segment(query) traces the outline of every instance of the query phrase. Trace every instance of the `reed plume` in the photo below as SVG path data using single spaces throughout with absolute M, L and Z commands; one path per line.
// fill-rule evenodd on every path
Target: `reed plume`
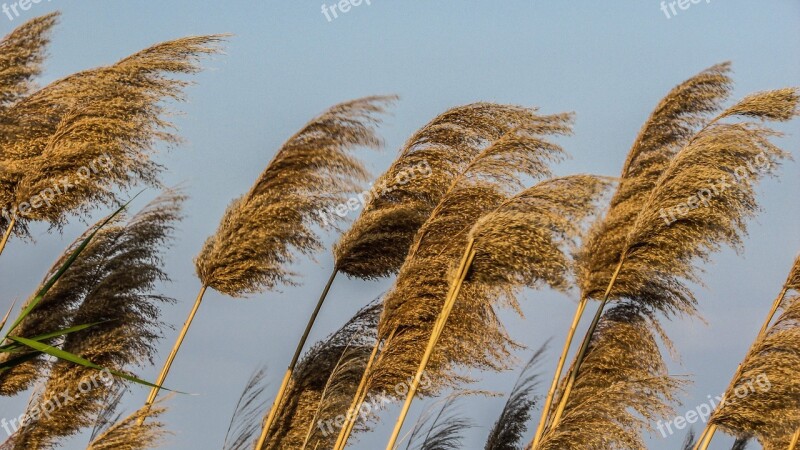
M 518 450 L 522 448 L 522 440 L 527 430 L 527 425 L 531 418 L 531 413 L 537 402 L 534 391 L 538 385 L 538 375 L 534 372 L 540 363 L 547 346 L 543 346 L 535 353 L 523 368 L 503 408 L 499 418 L 490 431 L 484 450 Z
M 50 32 L 58 20 L 59 14 L 53 13 L 48 15 L 35 18 L 25 23 L 11 32 L 0 40 L 0 117 L 4 116 L 6 105 L 13 104 L 16 100 L 29 94 L 34 88 L 33 80 L 41 74 L 42 68 L 50 38 Z M 0 141 L 6 137 L 4 125 L 0 125 Z
M 30 338 L 75 326 L 110 320 L 131 319 L 129 335 L 139 325 L 139 345 L 146 346 L 157 337 L 154 332 L 144 329 L 157 323 L 141 322 L 145 318 L 155 320 L 159 311 L 154 304 L 160 297 L 142 291 L 140 300 L 150 300 L 137 305 L 134 298 L 127 299 L 159 279 L 167 279 L 165 273 L 160 270 L 159 246 L 165 244 L 170 237 L 175 222 L 180 219 L 180 206 L 184 198 L 180 191 L 167 191 L 125 224 L 121 223 L 122 216 L 117 217 L 110 227 L 103 228 L 88 247 L 44 297 L 38 305 L 15 329 L 15 335 Z M 27 390 L 50 366 L 40 353 L 24 352 L 0 354 L 0 362 L 27 356 L 32 357 L 26 362 L 0 373 L 0 395 L 11 396 Z M 62 267 L 64 262 L 96 227 L 92 227 L 70 245 L 53 265 L 44 280 L 48 280 Z M 117 335 L 118 322 L 95 326 L 92 330 L 102 334 Z M 59 337 L 44 342 L 51 344 L 64 344 Z M 118 259 L 127 256 L 132 260 L 121 263 Z M 98 315 L 107 314 L 109 318 L 92 317 Z M 117 298 L 125 298 L 128 303 L 118 301 Z M 85 330 L 83 336 L 92 331 Z M 161 296 L 162 301 L 170 300 Z M 101 302 L 111 302 L 108 306 Z
M 551 427 L 556 427 L 564 410 L 606 302 L 628 299 L 668 315 L 677 313 L 690 314 L 694 311 L 695 300 L 686 282 L 699 282 L 697 261 L 708 261 L 711 254 L 725 245 L 738 249 L 746 229 L 746 221 L 758 211 L 755 190 L 756 183 L 766 176 L 773 175 L 780 161 L 789 155 L 769 141 L 781 133 L 754 121 L 787 121 L 797 113 L 797 94 L 794 88 L 750 95 L 712 119 L 680 149 L 662 172 L 646 199 L 642 202 L 622 247 L 619 260 L 602 297 L 601 304 L 577 355 L 557 409 L 552 416 Z M 589 282 L 587 292 L 597 292 Z
M 66 336 L 60 344 L 61 349 L 91 361 L 95 364 L 114 371 L 124 371 L 135 365 L 151 363 L 162 324 L 159 320 L 160 305 L 173 300 L 154 292 L 156 284 L 169 280 L 162 268 L 161 252 L 170 239 L 175 223 L 180 217 L 180 205 L 184 197 L 176 191 L 169 191 L 158 198 L 128 221 L 105 229 L 92 242 L 91 249 L 82 255 L 90 272 L 80 290 L 71 294 L 77 299 L 75 309 L 69 312 L 70 325 L 97 324 L 89 328 Z M 115 380 L 109 372 L 100 373 L 96 370 L 60 360 L 51 365 L 44 391 L 38 397 L 29 413 L 43 410 L 56 402 L 60 405 L 48 414 L 40 414 L 28 425 L 21 429 L 15 441 L 15 448 L 34 449 L 54 448 L 60 439 L 73 435 L 94 423 L 95 417 L 105 409 L 107 397 Z M 61 402 L 64 392 L 73 393 L 70 401 Z
M 537 288 L 545 285 L 555 289 L 566 289 L 571 264 L 564 250 L 573 245 L 580 232 L 583 220 L 594 211 L 594 203 L 606 184 L 597 177 L 581 175 L 547 180 L 521 192 L 481 218 L 469 233 L 459 267 L 445 278 L 448 292 L 431 331 L 425 329 L 424 315 L 398 327 L 385 352 L 397 352 L 396 338 L 409 355 L 418 355 L 420 344 L 428 342 L 421 356 L 392 439 L 397 439 L 405 415 L 415 395 L 423 372 L 446 383 L 454 367 L 472 367 L 471 362 L 458 359 L 467 349 L 460 346 L 472 345 L 484 350 L 497 349 L 496 355 L 506 354 L 514 344 L 507 336 L 494 311 L 497 304 L 508 305 L 518 311 L 516 293 L 524 287 Z M 502 369 L 502 360 L 493 361 L 487 358 L 487 364 L 480 368 Z M 443 354 L 443 361 L 434 359 L 434 354 Z M 452 324 L 448 323 L 451 315 L 455 318 Z
M 338 272 L 364 279 L 375 279 L 396 273 L 413 243 L 414 237 L 451 186 L 452 182 L 470 161 L 489 144 L 511 130 L 535 119 L 534 110 L 517 106 L 488 103 L 475 103 L 450 109 L 438 116 L 417 132 L 405 143 L 398 158 L 376 182 L 369 194 L 364 211 L 334 247 L 335 266 L 331 280 Z M 327 293 L 327 287 L 320 300 L 317 310 L 321 307 Z M 313 315 L 309 327 L 313 325 Z
M 447 194 L 417 234 L 414 251 L 403 265 L 395 285 L 384 300 L 384 309 L 379 326 L 379 335 L 383 340 L 393 333 L 392 343 L 382 353 L 382 362 L 373 370 L 377 385 L 393 386 L 415 372 L 434 322 L 438 316 L 449 288 L 449 274 L 462 254 L 472 228 L 480 218 L 496 209 L 507 200 L 518 183 L 507 185 L 497 180 L 515 170 L 537 178 L 551 175 L 545 163 L 561 158 L 564 152 L 556 145 L 539 139 L 536 132 L 530 133 L 517 129 L 506 134 L 477 156 L 452 184 Z M 441 358 L 434 361 L 428 369 L 429 374 L 443 386 L 457 384 L 460 380 L 448 368 L 452 365 L 501 369 L 509 354 L 510 341 L 497 323 L 487 287 L 479 283 L 472 283 L 465 291 L 465 298 L 454 315 L 449 331 L 437 353 Z M 494 164 L 514 153 L 528 156 L 529 162 L 526 166 Z M 552 123 L 565 128 L 569 122 L 567 116 L 551 116 Z M 489 254 L 478 257 L 479 263 L 492 260 Z M 503 292 L 495 292 L 492 299 Z
M 369 200 L 362 213 L 333 248 L 337 270 L 350 276 L 365 279 L 373 279 L 397 274 L 412 244 L 414 237 L 447 192 L 453 181 L 469 162 L 489 144 L 515 128 L 536 121 L 535 110 L 511 105 L 487 103 L 474 103 L 453 108 L 438 116 L 413 135 L 403 147 L 397 159 L 375 183 L 377 190 L 370 193 Z
M 655 314 L 632 302 L 616 305 L 605 313 L 597 328 L 558 427 L 544 434 L 539 448 L 551 450 L 572 448 L 590 450 L 646 450 L 643 433 L 651 430 L 650 421 L 673 416 L 673 407 L 683 382 L 679 379 L 669 376 L 659 348 L 659 340 L 665 338 Z
M 377 302 L 373 302 L 360 311 L 336 332 L 310 349 L 298 365 L 287 390 L 286 398 L 277 413 L 274 427 L 262 449 L 307 448 L 331 448 L 336 438 L 335 425 L 337 418 L 346 414 L 375 341 L 375 330 L 382 306 Z
M 265 381 L 267 373 L 266 368 L 260 368 L 251 375 L 237 403 L 235 410 L 228 428 L 222 450 L 252 450 L 260 431 L 260 422 L 262 411 L 267 407 L 268 402 L 265 396 L 267 386 Z
M 307 325 L 305 332 L 297 347 L 273 406 L 265 421 L 261 442 L 265 442 L 295 365 L 335 278 L 340 271 L 354 278 L 373 279 L 393 274 L 398 270 L 412 243 L 413 237 L 431 213 L 456 176 L 470 160 L 490 142 L 517 126 L 536 117 L 532 110 L 515 106 L 486 103 L 476 103 L 451 109 L 434 119 L 410 138 L 401 151 L 398 158 L 368 192 L 359 194 L 360 201 L 365 202 L 365 210 L 334 247 L 335 264 L 330 278 Z
M 658 179 L 678 150 L 689 141 L 696 131 L 708 123 L 709 115 L 719 110 L 723 101 L 728 97 L 732 82 L 728 75 L 730 68 L 728 62 L 709 68 L 673 88 L 659 103 L 646 121 L 632 145 L 622 169 L 617 189 L 612 198 L 605 217 L 594 224 L 578 255 L 578 283 L 581 290 L 581 297 L 550 385 L 532 447 L 536 447 L 544 432 L 549 419 L 553 400 L 579 323 L 591 298 L 600 298 L 604 293 L 607 283 L 614 273 L 623 251 L 624 244 L 643 203 L 656 184 Z M 687 309 L 687 305 L 678 303 L 678 309 Z
M 19 98 L 4 106 L 2 113 L 4 123 L 2 137 L 3 151 L 0 155 L 0 208 L 3 212 L 0 225 L 8 236 L 28 237 L 28 223 L 45 222 L 58 229 L 73 215 L 82 216 L 97 206 L 118 204 L 120 193 L 139 183 L 157 186 L 162 166 L 153 160 L 158 141 L 170 145 L 179 141 L 166 117 L 169 113 L 164 100 L 183 100 L 182 90 L 190 83 L 176 76 L 198 72 L 200 57 L 218 52 L 223 36 L 215 35 L 183 38 L 158 44 L 128 57 L 113 65 L 73 74 Z
M 773 309 L 765 324 L 766 328 L 760 333 L 723 396 L 724 400 L 711 417 L 709 424 L 737 437 L 755 437 L 764 447 L 779 448 L 788 448 L 793 435 L 800 427 L 800 381 L 795 374 L 797 366 L 800 362 L 800 297 L 798 293 L 800 274 L 800 257 L 798 257 L 781 292 L 775 301 Z M 770 327 L 773 317 L 778 311 L 782 312 Z
M 351 155 L 352 150 L 362 147 L 378 148 L 382 142 L 373 129 L 393 97 L 368 97 L 336 105 L 310 122 L 286 142 L 247 194 L 233 202 L 224 215 L 218 230 L 206 243 L 196 260 L 197 272 L 202 284 L 229 296 L 235 297 L 262 292 L 280 285 L 293 283 L 293 275 L 287 267 L 296 260 L 295 252 L 309 255 L 323 247 L 319 237 L 313 230 L 314 226 L 330 227 L 320 214 L 333 209 L 337 204 L 346 203 L 348 194 L 359 191 L 361 182 L 368 180 L 368 173 L 361 162 Z
M 209 238 L 195 261 L 197 274 L 203 286 L 159 378 L 163 383 L 208 287 L 235 298 L 275 288 L 279 285 L 296 283 L 289 267 L 296 259 L 296 253 L 311 255 L 323 246 L 313 227 L 329 228 L 336 225 L 328 221 L 326 212 L 348 202 L 348 195 L 358 191 L 361 183 L 367 180 L 368 172 L 359 159 L 351 154 L 354 149 L 362 147 L 378 148 L 382 143 L 375 129 L 387 107 L 396 97 L 375 96 L 349 101 L 332 107 L 308 123 L 284 144 L 248 193 L 231 204 L 225 213 L 216 234 Z M 327 284 L 286 373 L 275 401 L 279 405 L 311 328 L 336 275 L 334 270 Z M 277 408 L 272 407 L 257 446 L 263 445 Z M 152 389 L 147 404 L 155 400 L 159 389 Z

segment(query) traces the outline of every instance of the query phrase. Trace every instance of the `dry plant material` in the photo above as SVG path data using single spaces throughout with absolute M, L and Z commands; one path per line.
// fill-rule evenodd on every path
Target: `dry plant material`
M 16 100 L 29 94 L 35 87 L 33 80 L 41 74 L 42 68 L 50 38 L 51 31 L 58 19 L 58 12 L 30 20 L 11 32 L 0 40 L 0 117 L 4 117 L 6 105 L 13 104 Z M 4 125 L 0 125 L 0 135 L 4 135 Z M 0 123 L 6 121 L 0 119 Z
M 588 450 L 647 450 L 643 433 L 651 430 L 652 421 L 673 416 L 673 406 L 684 382 L 669 376 L 659 348 L 659 339 L 664 339 L 664 334 L 653 312 L 645 310 L 633 303 L 623 303 L 607 311 L 597 328 L 559 426 L 544 435 L 539 448 L 549 450 L 577 449 Z
M 732 82 L 728 76 L 729 64 L 720 64 L 706 70 L 675 87 L 660 101 L 640 131 L 629 152 L 623 167 L 618 186 L 604 218 L 594 224 L 577 257 L 578 284 L 581 290 L 581 298 L 565 342 L 544 403 L 540 421 L 532 446 L 536 447 L 547 425 L 559 381 L 578 325 L 590 298 L 599 298 L 603 296 L 621 258 L 625 241 L 644 202 L 660 176 L 679 149 L 690 140 L 692 135 L 710 120 L 709 115 L 719 110 L 723 101 L 728 97 Z
M 414 134 L 403 147 L 398 157 L 389 168 L 375 183 L 377 191 L 371 193 L 364 211 L 334 247 L 336 269 L 350 276 L 366 279 L 376 279 L 397 273 L 406 257 L 417 233 L 451 187 L 452 183 L 470 162 L 490 144 L 515 128 L 538 121 L 535 110 L 518 106 L 488 103 L 474 103 L 450 109 L 437 117 Z
M 793 435 L 800 427 L 800 378 L 796 374 L 800 359 L 800 298 L 797 294 L 800 289 L 800 256 L 795 262 L 785 285 L 775 304 L 781 307 L 781 314 L 768 330 L 756 340 L 724 395 L 726 401 L 714 412 L 709 423 L 736 437 L 755 437 L 766 448 L 788 448 Z
M 360 184 L 368 179 L 368 173 L 361 162 L 350 153 L 360 147 L 378 148 L 382 142 L 375 132 L 375 127 L 393 97 L 368 97 L 336 105 L 306 125 L 285 143 L 248 193 L 230 204 L 215 235 L 209 238 L 196 260 L 197 272 L 203 284 L 229 296 L 238 297 L 271 289 L 279 285 L 292 283 L 294 274 L 287 268 L 296 258 L 295 252 L 310 255 L 323 246 L 314 228 L 329 226 L 322 214 L 347 201 L 349 195 L 360 190 Z
M 266 398 L 267 382 L 267 373 L 266 368 L 260 368 L 250 377 L 238 401 L 227 432 L 223 446 L 223 450 L 252 450 L 260 432 L 260 421 L 263 411 L 269 405 Z
M 472 229 L 481 217 L 495 210 L 507 200 L 520 183 L 520 176 L 545 177 L 551 175 L 546 165 L 563 157 L 563 151 L 559 146 L 541 139 L 542 135 L 568 133 L 570 117 L 566 115 L 539 116 L 524 128 L 515 129 L 503 136 L 476 156 L 453 182 L 448 192 L 417 234 L 412 252 L 402 267 L 395 285 L 384 300 L 384 309 L 379 326 L 379 336 L 383 341 L 392 335 L 391 343 L 387 341 L 370 377 L 370 390 L 390 389 L 415 373 L 448 293 L 453 267 L 461 257 Z M 505 293 L 479 281 L 465 285 L 447 328 L 427 371 L 432 383 L 429 394 L 465 381 L 453 371 L 457 367 L 499 370 L 507 367 L 511 349 L 515 346 L 496 317 L 495 307 Z M 516 164 L 503 164 L 505 160 Z
M 552 419 L 553 427 L 557 426 L 575 382 L 604 305 L 609 301 L 627 299 L 648 308 L 668 314 L 694 312 L 695 300 L 686 282 L 700 282 L 697 262 L 709 262 L 711 254 L 725 245 L 738 249 L 746 232 L 746 221 L 759 210 L 754 187 L 762 178 L 774 174 L 779 163 L 789 155 L 769 141 L 781 134 L 761 123 L 767 121 L 785 121 L 797 114 L 798 95 L 795 89 L 783 89 L 748 96 L 712 119 L 683 146 L 668 163 L 645 198 L 639 204 L 639 210 L 623 241 L 614 273 L 608 281 L 602 303 L 577 355 L 558 408 Z M 599 292 L 593 283 L 584 284 L 584 293 Z M 701 197 L 708 203 L 703 205 Z
M 156 285 L 169 279 L 162 269 L 161 253 L 170 239 L 176 221 L 180 219 L 180 207 L 183 197 L 179 192 L 168 191 L 128 221 L 102 230 L 81 257 L 83 263 L 74 266 L 58 283 L 66 282 L 59 290 L 63 291 L 66 286 L 76 286 L 72 274 L 87 282 L 77 285 L 80 289 L 67 295 L 75 305 L 68 313 L 69 326 L 97 323 L 92 327 L 66 336 L 60 344 L 60 348 L 111 370 L 124 371 L 133 366 L 151 363 L 163 324 L 159 320 L 160 306 L 173 300 L 155 292 Z M 49 415 L 39 414 L 29 425 L 22 428 L 15 440 L 15 448 L 54 448 L 62 438 L 69 437 L 94 424 L 96 417 L 106 409 L 106 400 L 115 383 L 123 383 L 110 374 L 59 360 L 50 365 L 44 390 L 33 403 L 33 410 L 53 409 Z M 70 401 L 63 401 L 63 392 L 72 393 Z M 89 273 L 79 273 L 79 269 L 85 269 Z
M 28 223 L 45 222 L 59 229 L 71 215 L 84 215 L 98 206 L 118 204 L 120 193 L 140 183 L 158 187 L 158 176 L 163 168 L 153 159 L 157 143 L 176 144 L 179 140 L 166 118 L 169 112 L 164 100 L 183 100 L 183 89 L 190 83 L 177 77 L 198 72 L 200 57 L 217 53 L 224 36 L 213 35 L 183 38 L 158 44 L 128 57 L 113 65 L 80 72 L 54 82 L 38 90 L 16 97 L 2 108 L 3 127 L 0 136 L 0 209 L 6 213 L 0 219 L 0 228 L 21 237 L 27 236 Z M 46 16 L 42 25 L 49 26 L 54 16 Z
M 471 420 L 460 417 L 454 410 L 460 398 L 471 393 L 458 391 L 441 401 L 442 405 L 437 412 L 434 408 L 437 404 L 433 405 L 421 414 L 409 436 L 405 450 L 459 450 L 464 448 L 465 437 L 463 433 L 467 430 L 476 426 Z
M 521 372 L 502 410 L 499 418 L 490 431 L 484 450 L 519 450 L 523 445 L 522 441 L 527 430 L 533 409 L 537 406 L 535 391 L 538 385 L 538 375 L 534 372 L 539 366 L 546 347 L 542 346 L 530 359 Z
M 162 447 L 166 437 L 170 434 L 165 428 L 165 424 L 155 419 L 165 413 L 167 409 L 163 404 L 159 403 L 149 408 L 143 408 L 124 418 L 110 425 L 87 446 L 87 450 L 149 450 Z M 145 418 L 149 419 L 145 425 L 137 425 Z

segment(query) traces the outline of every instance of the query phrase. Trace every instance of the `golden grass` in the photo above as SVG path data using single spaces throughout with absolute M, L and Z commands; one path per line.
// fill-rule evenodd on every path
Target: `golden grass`
M 217 231 L 206 243 L 196 260 L 197 273 L 203 284 L 227 295 L 235 297 L 261 292 L 281 284 L 292 284 L 293 275 L 287 267 L 296 259 L 295 252 L 310 254 L 322 247 L 321 240 L 312 228 L 326 225 L 319 214 L 347 201 L 347 195 L 360 191 L 360 183 L 366 181 L 368 174 L 362 163 L 350 154 L 353 150 L 362 147 L 377 147 L 382 143 L 374 129 L 380 115 L 385 112 L 385 106 L 393 101 L 393 97 L 368 97 L 336 105 L 311 121 L 285 143 L 247 194 L 233 202 L 225 213 Z
M 177 77 L 198 72 L 200 57 L 216 53 L 225 36 L 213 35 L 184 38 L 157 44 L 109 66 L 79 72 L 56 81 L 40 89 L 17 96 L 2 108 L 3 128 L 0 134 L 0 167 L 0 208 L 12 214 L 19 210 L 12 220 L 0 218 L 3 231 L 12 226 L 15 236 L 26 237 L 29 222 L 45 222 L 58 229 L 73 215 L 82 216 L 98 206 L 118 204 L 120 193 L 140 183 L 158 186 L 158 175 L 164 168 L 153 160 L 156 142 L 174 144 L 179 141 L 166 117 L 170 113 L 163 101 L 183 99 L 182 90 L 190 83 Z M 39 26 L 49 27 L 55 16 L 44 16 Z M 34 67 L 28 72 L 32 75 L 39 71 Z M 25 203 L 37 206 L 25 209 Z M 31 60 L 35 63 L 39 58 L 34 55 Z
M 126 222 L 103 229 L 67 274 L 55 286 L 73 306 L 66 312 L 67 326 L 100 323 L 91 328 L 68 335 L 59 344 L 60 348 L 110 370 L 125 371 L 132 366 L 151 363 L 160 334 L 160 304 L 174 301 L 153 291 L 159 283 L 169 279 L 161 267 L 161 254 L 169 240 L 175 223 L 180 217 L 180 206 L 183 195 L 170 190 Z M 16 448 L 52 448 L 60 440 L 93 425 L 96 416 L 105 408 L 105 400 L 112 386 L 101 383 L 105 378 L 96 370 L 59 360 L 49 365 L 44 391 L 34 401 L 32 407 L 42 409 L 45 405 L 60 404 L 48 415 L 41 414 L 29 425 L 22 428 L 15 440 Z M 15 380 L 27 372 L 13 376 L 8 382 L 13 386 L 33 382 L 30 376 Z M 62 403 L 64 391 L 71 393 L 72 401 Z M 86 392 L 79 391 L 86 384 L 94 386 Z
M 492 142 L 518 127 L 538 123 L 535 110 L 511 105 L 487 103 L 475 103 L 453 108 L 439 115 L 412 136 L 401 150 L 400 154 L 387 171 L 375 182 L 375 186 L 390 186 L 390 192 L 379 191 L 370 200 L 362 213 L 334 247 L 336 269 L 353 277 L 372 279 L 388 276 L 398 272 L 419 230 L 449 190 L 453 182 L 471 161 Z M 409 182 L 402 184 L 396 182 L 406 178 Z M 421 173 L 420 168 L 426 169 L 431 173 Z

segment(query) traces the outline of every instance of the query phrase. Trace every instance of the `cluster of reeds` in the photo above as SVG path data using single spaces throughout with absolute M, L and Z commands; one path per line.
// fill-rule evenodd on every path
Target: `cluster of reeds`
M 696 315 L 698 301 L 689 284 L 699 281 L 700 265 L 724 246 L 741 247 L 749 219 L 759 211 L 755 186 L 790 156 L 772 141 L 781 136 L 769 123 L 786 122 L 798 115 L 799 90 L 783 89 L 753 94 L 725 108 L 732 86 L 728 63 L 709 68 L 674 88 L 657 106 L 637 136 L 617 179 L 584 174 L 555 177 L 550 167 L 567 155 L 557 140 L 572 132 L 572 114 L 542 114 L 530 107 L 478 102 L 449 109 L 414 133 L 365 199 L 363 211 L 333 246 L 334 266 L 272 400 L 265 368 L 255 371 L 238 401 L 223 447 L 230 450 L 345 449 L 353 434 L 371 431 L 383 412 L 370 398 L 407 384 L 404 401 L 386 450 L 396 449 L 413 399 L 445 395 L 442 403 L 422 415 L 408 436 L 407 449 L 463 449 L 463 432 L 474 424 L 452 412 L 460 397 L 485 393 L 466 387 L 479 381 L 475 371 L 505 371 L 514 367 L 514 353 L 522 346 L 501 321 L 501 308 L 521 312 L 520 293 L 543 288 L 579 293 L 578 306 L 544 401 L 535 395 L 543 347 L 525 365 L 485 443 L 486 450 L 642 449 L 655 420 L 671 416 L 687 379 L 669 374 L 662 350 L 675 351 L 661 323 Z M 3 445 L 4 449 L 49 449 L 82 432 L 92 430 L 87 449 L 143 449 L 159 447 L 168 433 L 157 418 L 166 408 L 158 397 L 209 288 L 235 299 L 298 283 L 294 263 L 324 249 L 325 232 L 342 230 L 331 211 L 361 192 L 371 176 L 356 151 L 383 146 L 376 129 L 395 96 L 374 96 L 341 103 L 316 116 L 281 146 L 248 192 L 233 202 L 195 260 L 201 290 L 154 383 L 136 378 L 134 368 L 155 363 L 162 305 L 173 301 L 157 292 L 168 276 L 161 257 L 181 216 L 182 192 L 170 189 L 126 221 L 123 206 L 70 244 L 12 322 L 13 307 L 0 324 L 0 396 L 19 395 L 38 383 L 20 426 Z M 43 222 L 58 230 L 73 216 L 84 218 L 97 207 L 118 205 L 131 187 L 141 184 L 158 186 L 161 167 L 153 158 L 157 142 L 176 144 L 163 100 L 180 100 L 185 81 L 175 76 L 199 71 L 198 58 L 218 51 L 223 36 L 191 37 L 159 44 L 109 66 L 77 73 L 38 89 L 35 84 L 57 14 L 28 21 L 0 42 L 0 195 L 1 252 L 11 236 L 27 238 L 30 223 Z M 767 449 L 796 448 L 800 434 L 800 316 L 800 262 L 798 258 L 754 344 L 702 435 L 688 438 L 684 448 L 706 449 L 718 428 L 737 437 L 737 449 L 756 439 Z M 365 280 L 396 276 L 393 286 L 326 339 L 303 351 L 338 274 Z M 124 418 L 118 410 L 128 382 L 152 388 L 144 406 Z M 598 304 L 588 329 L 567 366 L 579 325 L 593 301 Z M 771 388 L 734 401 L 737 391 L 761 377 L 769 378 Z M 81 395 L 61 405 L 61 394 L 81 388 Z M 101 157 L 103 173 L 88 172 Z M 538 422 L 532 422 L 537 406 L 543 408 Z

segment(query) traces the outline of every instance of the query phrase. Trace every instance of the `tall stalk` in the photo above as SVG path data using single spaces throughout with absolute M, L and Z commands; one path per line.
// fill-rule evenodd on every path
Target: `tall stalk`
M 269 411 L 265 420 L 260 437 L 255 447 L 256 450 L 260 450 L 266 442 L 269 432 L 273 425 L 286 393 L 293 374 L 311 331 L 319 314 L 336 276 L 339 272 L 335 267 L 330 277 L 310 318 L 303 334 L 298 344 L 292 359 L 288 367 L 272 406 Z
M 1 256 L 6 245 L 9 240 L 16 222 L 16 217 L 11 217 L 6 230 L 0 242 L 0 254 Z
M 548 421 L 551 407 L 563 370 L 567 358 L 579 324 L 588 303 L 588 299 L 582 296 L 577 309 L 560 357 L 557 366 L 553 379 L 546 398 L 538 427 L 532 444 L 532 448 L 536 448 L 541 439 Z
M 796 431 L 788 448 L 788 450 L 795 450 L 795 449 L 797 445 L 800 440 L 800 430 L 799 430 L 797 431 Z
M 451 287 L 444 304 L 435 324 L 427 346 L 416 373 L 412 381 L 402 409 L 396 423 L 392 434 L 387 444 L 386 450 L 393 450 L 394 448 L 411 405 L 418 389 L 423 374 L 432 355 L 434 349 L 440 338 L 462 286 L 476 253 L 474 249 L 475 243 L 474 239 L 470 239 L 468 242 L 457 271 L 457 275 Z
M 368 392 L 366 388 L 367 380 L 379 350 L 381 341 L 377 338 L 354 397 L 350 407 L 346 412 L 345 418 L 345 422 L 341 429 L 334 447 L 334 450 L 344 449 L 348 438 L 355 424 L 356 418 L 355 411 L 358 411 Z M 353 412 L 351 417 L 350 411 Z M 390 337 L 387 341 L 391 339 Z
M 204 285 L 201 289 L 187 319 L 184 324 L 173 347 L 155 384 L 156 386 L 152 388 L 145 403 L 144 410 L 145 413 L 137 419 L 137 424 L 141 426 L 147 417 L 146 411 L 154 404 L 161 387 L 166 379 L 189 329 L 199 309 L 208 287 Z
M 579 371 L 588 351 L 593 335 L 599 324 L 610 294 L 616 282 L 625 261 L 624 255 L 618 264 L 606 290 L 592 322 L 585 336 L 580 349 L 577 355 L 566 386 L 562 395 L 557 409 L 554 415 L 551 425 L 551 429 L 557 426 L 562 416 Z

